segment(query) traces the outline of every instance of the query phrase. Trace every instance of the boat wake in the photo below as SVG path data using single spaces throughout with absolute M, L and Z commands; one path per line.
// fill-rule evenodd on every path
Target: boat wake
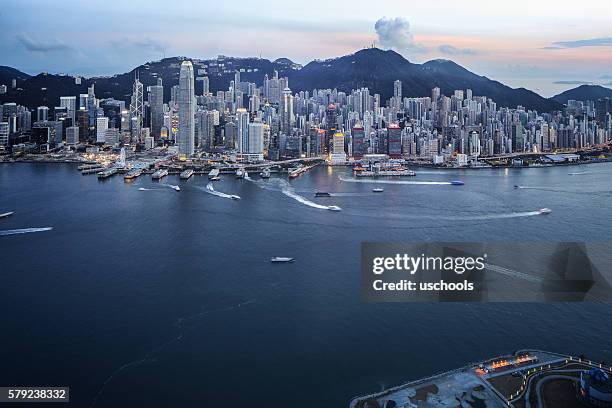
M 200 187 L 196 187 L 199 189 L 208 193 L 222 198 L 231 199 L 236 200 L 241 198 L 239 197 L 241 196 L 228 194 L 221 192 L 215 190 L 212 182 L 209 182 L 206 186 L 205 188 Z
M 256 181 L 246 177 L 244 178 L 255 183 L 259 187 L 266 190 L 275 191 L 280 191 L 284 195 L 312 208 L 335 211 L 339 211 L 341 208 L 333 205 L 324 205 L 316 203 L 297 193 L 294 187 L 285 180 L 279 178 L 269 179 L 265 181 Z
M 375 184 L 388 184 L 411 185 L 452 185 L 457 183 L 447 181 L 419 181 L 397 180 L 388 180 L 368 179 L 364 179 L 346 178 L 339 175 L 339 180 L 346 182 L 358 183 Z
M 16 229 L 6 230 L 0 231 L 0 236 L 4 236 L 15 235 L 31 233 L 49 231 L 53 229 L 53 227 L 43 227 L 39 228 L 32 228 Z

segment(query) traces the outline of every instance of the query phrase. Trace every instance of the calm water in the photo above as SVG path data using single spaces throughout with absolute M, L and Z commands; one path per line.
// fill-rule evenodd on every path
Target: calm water
M 348 170 L 320 167 L 289 183 L 281 178 L 240 180 L 227 176 L 213 185 L 217 191 L 243 197 L 235 201 L 204 191 L 208 180 L 201 176 L 182 183 L 176 175 L 156 184 L 147 175 L 127 185 L 120 176 L 104 181 L 79 174 L 73 165 L 0 164 L 0 212 L 15 210 L 14 216 L 0 220 L 0 230 L 54 226 L 53 231 L 0 236 L 1 385 L 70 385 L 73 407 L 251 406 L 342 407 L 354 396 L 494 355 L 529 347 L 612 360 L 612 309 L 609 304 L 363 304 L 360 299 L 359 247 L 362 240 L 387 242 L 453 240 L 482 241 L 612 240 L 612 164 L 598 164 L 580 167 L 442 172 L 423 169 L 414 180 L 438 181 L 465 180 L 465 186 L 350 183 L 338 178 L 350 176 Z M 270 265 L 271 256 L 295 256 L 295 264 Z M 547 207 L 554 211 L 548 216 L 530 216 L 529 212 Z M 315 190 L 339 193 L 331 198 L 313 198 Z M 333 212 L 316 206 L 340 205 L 342 212 Z M 181 184 L 182 191 L 178 193 L 162 184 Z M 384 194 L 372 194 L 372 187 L 384 187 Z

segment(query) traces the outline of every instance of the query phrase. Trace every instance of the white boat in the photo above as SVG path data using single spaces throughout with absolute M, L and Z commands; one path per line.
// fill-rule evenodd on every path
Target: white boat
M 270 178 L 271 174 L 270 168 L 269 167 L 265 167 L 261 173 L 260 172 L 260 177 L 263 178 Z
M 13 214 L 15 213 L 12 211 L 10 212 L 8 212 L 0 214 L 0 218 L 4 218 L 12 215 Z
M 328 206 L 328 210 L 333 211 L 341 211 L 341 208 L 337 206 L 331 205 L 332 206 Z
M 180 173 L 180 179 L 186 180 L 190 178 L 194 173 L 194 170 L 192 169 L 187 169 Z
M 549 214 L 553 211 L 549 208 L 543 208 L 539 210 L 540 212 L 540 214 Z
M 235 200 L 240 200 L 241 198 L 240 196 L 236 195 L 230 195 L 230 199 Z
M 275 263 L 289 263 L 294 262 L 294 258 L 288 257 L 274 257 L 270 259 L 270 262 Z
M 372 191 L 376 193 L 379 193 L 384 191 L 384 189 L 382 188 L 374 188 Z
M 158 179 L 158 180 L 168 175 L 168 171 L 165 169 L 159 169 L 153 173 L 152 176 L 153 179 Z
M 216 180 L 220 179 L 219 176 L 220 172 L 218 168 L 214 168 L 209 172 L 208 177 L 211 180 Z
M 180 191 L 181 190 L 179 186 L 177 185 L 170 185 L 170 187 L 176 191 Z
M 236 178 L 244 178 L 245 174 L 245 172 L 243 168 L 238 168 L 236 171 L 235 176 L 236 174 Z

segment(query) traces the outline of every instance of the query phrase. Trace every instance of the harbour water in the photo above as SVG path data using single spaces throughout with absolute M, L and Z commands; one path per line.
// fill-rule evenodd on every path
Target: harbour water
M 71 386 L 71 406 L 85 407 L 242 406 L 343 407 L 352 397 L 521 348 L 542 349 L 612 361 L 612 308 L 607 303 L 493 304 L 366 304 L 360 298 L 360 242 L 455 241 L 612 241 L 612 163 L 583 166 L 522 169 L 436 171 L 422 168 L 412 180 L 432 183 L 341 181 L 351 177 L 350 169 L 319 166 L 291 181 L 274 174 L 270 179 L 241 179 L 224 175 L 210 193 L 207 176 L 194 176 L 186 181 L 173 174 L 156 183 L 144 175 L 127 184 L 119 175 L 102 180 L 94 176 L 81 176 L 73 165 L 0 164 L 0 212 L 16 211 L 12 216 L 0 220 L 0 231 L 46 228 L 50 230 L 0 235 L 0 307 L 4 327 L 0 331 L 0 385 Z M 270 264 L 273 256 L 294 257 L 294 263 Z M 330 191 L 331 197 L 314 198 L 315 191 Z M 466 182 L 461 186 L 444 184 L 454 179 Z M 539 215 L 539 208 L 553 209 L 550 215 Z M 384 187 L 384 193 L 372 193 L 373 187 Z M 164 185 L 180 185 L 180 193 Z M 342 211 L 328 211 L 330 205 L 340 207 Z

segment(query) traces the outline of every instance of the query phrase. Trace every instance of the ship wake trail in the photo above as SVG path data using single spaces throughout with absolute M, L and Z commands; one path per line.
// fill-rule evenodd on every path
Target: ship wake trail
M 232 195 L 221 192 L 215 190 L 211 181 L 210 184 L 209 182 L 205 188 L 204 188 L 197 186 L 196 187 L 200 190 L 216 196 L 219 197 L 229 199 L 239 199 L 240 197 L 236 195 Z
M 197 322 L 188 327 L 185 327 L 187 323 L 210 314 L 217 313 L 228 312 L 255 303 L 254 299 L 221 308 L 204 310 L 194 314 L 178 318 L 173 325 L 180 331 L 176 336 L 150 350 L 142 358 L 125 363 L 113 371 L 106 379 L 99 390 L 94 397 L 90 406 L 92 408 L 95 406 L 107 387 L 114 378 L 128 368 L 137 366 L 147 362 L 154 361 L 156 356 L 169 346 L 181 340 L 187 334 L 202 324 L 202 321 Z
M 375 184 L 387 184 L 410 185 L 452 185 L 453 183 L 445 181 L 418 181 L 396 180 L 387 180 L 361 179 L 347 178 L 340 176 L 338 179 L 344 182 L 360 183 Z
M 248 180 L 253 182 L 259 187 L 266 190 L 275 191 L 279 191 L 286 196 L 291 198 L 307 206 L 318 209 L 329 210 L 331 206 L 323 205 L 319 204 L 308 199 L 297 193 L 293 187 L 287 181 L 282 179 L 274 178 L 275 179 L 270 179 L 266 182 L 249 179 Z
M 4 230 L 0 231 L 0 236 L 20 235 L 21 234 L 33 233 L 40 232 L 49 231 L 53 229 L 53 227 L 41 227 L 39 228 L 28 228 L 18 229 Z

